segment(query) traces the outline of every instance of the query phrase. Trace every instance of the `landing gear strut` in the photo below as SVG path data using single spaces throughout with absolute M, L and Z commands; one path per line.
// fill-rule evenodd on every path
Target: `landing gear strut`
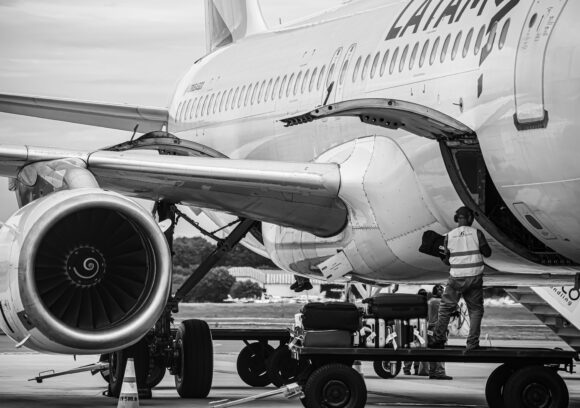
M 203 230 L 204 235 L 209 235 L 217 241 L 217 247 L 182 284 L 169 299 L 162 315 L 151 332 L 135 346 L 109 354 L 109 394 L 114 397 L 119 395 L 122 382 L 122 377 L 129 352 L 135 359 L 137 382 L 140 392 L 146 397 L 151 395 L 151 388 L 155 387 L 162 379 L 167 368 L 174 377 L 177 391 L 182 398 L 206 398 L 210 391 L 213 375 L 213 349 L 211 332 L 206 322 L 194 319 L 183 321 L 176 329 L 172 329 L 173 318 L 172 314 L 178 312 L 178 305 L 220 260 L 256 225 L 255 221 L 247 219 L 239 219 L 232 232 L 224 239 L 220 239 L 210 232 Z M 154 211 L 158 216 L 160 223 L 169 219 L 170 224 L 164 233 L 172 251 L 174 229 L 177 219 L 182 218 L 200 228 L 195 222 L 179 211 L 174 204 L 162 201 L 156 204 Z

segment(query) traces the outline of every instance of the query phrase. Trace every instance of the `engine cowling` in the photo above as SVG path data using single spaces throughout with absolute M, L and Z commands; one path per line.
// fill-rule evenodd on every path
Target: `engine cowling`
M 104 353 L 134 344 L 152 328 L 162 312 L 170 292 L 171 274 L 171 257 L 168 245 L 162 231 L 147 211 L 131 200 L 116 193 L 95 189 L 78 189 L 53 193 L 27 205 L 14 214 L 0 230 L 0 328 L 8 335 L 28 348 L 46 352 L 85 354 Z

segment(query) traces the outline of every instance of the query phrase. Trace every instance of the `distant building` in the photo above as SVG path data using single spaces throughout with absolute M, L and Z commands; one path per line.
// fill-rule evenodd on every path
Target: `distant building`
M 259 284 L 262 288 L 266 289 L 266 293 L 271 296 L 286 297 L 294 297 L 305 294 L 316 296 L 320 295 L 320 285 L 326 282 L 319 280 L 310 280 L 314 288 L 309 291 L 305 291 L 298 294 L 288 288 L 295 282 L 294 274 L 277 269 L 257 269 L 250 267 L 233 267 L 228 269 L 230 274 L 235 277 L 237 281 L 244 281 L 249 280 Z

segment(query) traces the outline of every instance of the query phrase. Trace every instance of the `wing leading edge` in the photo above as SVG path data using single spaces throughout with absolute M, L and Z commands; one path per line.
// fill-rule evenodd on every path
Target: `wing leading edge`
M 35 117 L 88 125 L 121 130 L 132 131 L 138 126 L 137 130 L 141 133 L 145 133 L 161 129 L 168 123 L 169 115 L 167 108 L 142 107 L 138 106 L 102 103 L 86 101 L 81 101 L 10 94 L 0 94 L 0 112 L 16 114 Z
M 129 152 L 98 151 L 91 153 L 25 146 L 0 146 L 0 176 L 17 178 L 21 185 L 31 188 L 45 175 L 47 180 L 66 179 L 66 167 L 74 163 L 72 169 L 85 168 L 92 173 L 101 188 L 116 191 L 132 197 L 156 200 L 163 199 L 182 204 L 228 212 L 239 216 L 299 229 L 322 237 L 334 235 L 342 230 L 347 221 L 347 210 L 338 196 L 340 185 L 340 170 L 336 163 L 302 163 L 253 160 L 234 160 L 219 158 L 154 155 Z M 51 169 L 58 169 L 58 174 L 51 173 Z

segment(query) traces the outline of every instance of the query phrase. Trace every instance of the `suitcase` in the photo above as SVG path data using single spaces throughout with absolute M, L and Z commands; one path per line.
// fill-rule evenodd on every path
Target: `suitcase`
M 352 347 L 353 341 L 353 332 L 346 330 L 309 330 L 304 333 L 303 347 L 325 347 L 348 348 Z
M 365 347 L 374 348 L 381 348 L 385 347 L 386 331 L 385 320 L 376 318 L 368 318 L 363 320 L 363 327 L 368 327 L 370 331 L 369 335 L 366 336 L 365 343 Z
M 405 320 L 395 320 L 394 325 L 394 330 L 396 335 L 395 339 L 398 348 L 410 348 L 414 340 L 413 330 L 414 330 L 413 326 L 409 324 L 409 321 Z
M 327 303 L 313 302 L 305 305 L 302 309 L 302 323 L 305 330 L 347 330 L 353 332 L 359 330 L 361 326 L 361 314 L 358 309 L 354 304 L 345 302 L 333 302 Z
M 408 319 L 427 318 L 428 312 L 427 299 L 421 295 L 405 294 L 381 294 L 375 297 L 367 299 L 363 302 L 368 303 L 368 311 L 370 315 L 387 320 L 402 319 Z

